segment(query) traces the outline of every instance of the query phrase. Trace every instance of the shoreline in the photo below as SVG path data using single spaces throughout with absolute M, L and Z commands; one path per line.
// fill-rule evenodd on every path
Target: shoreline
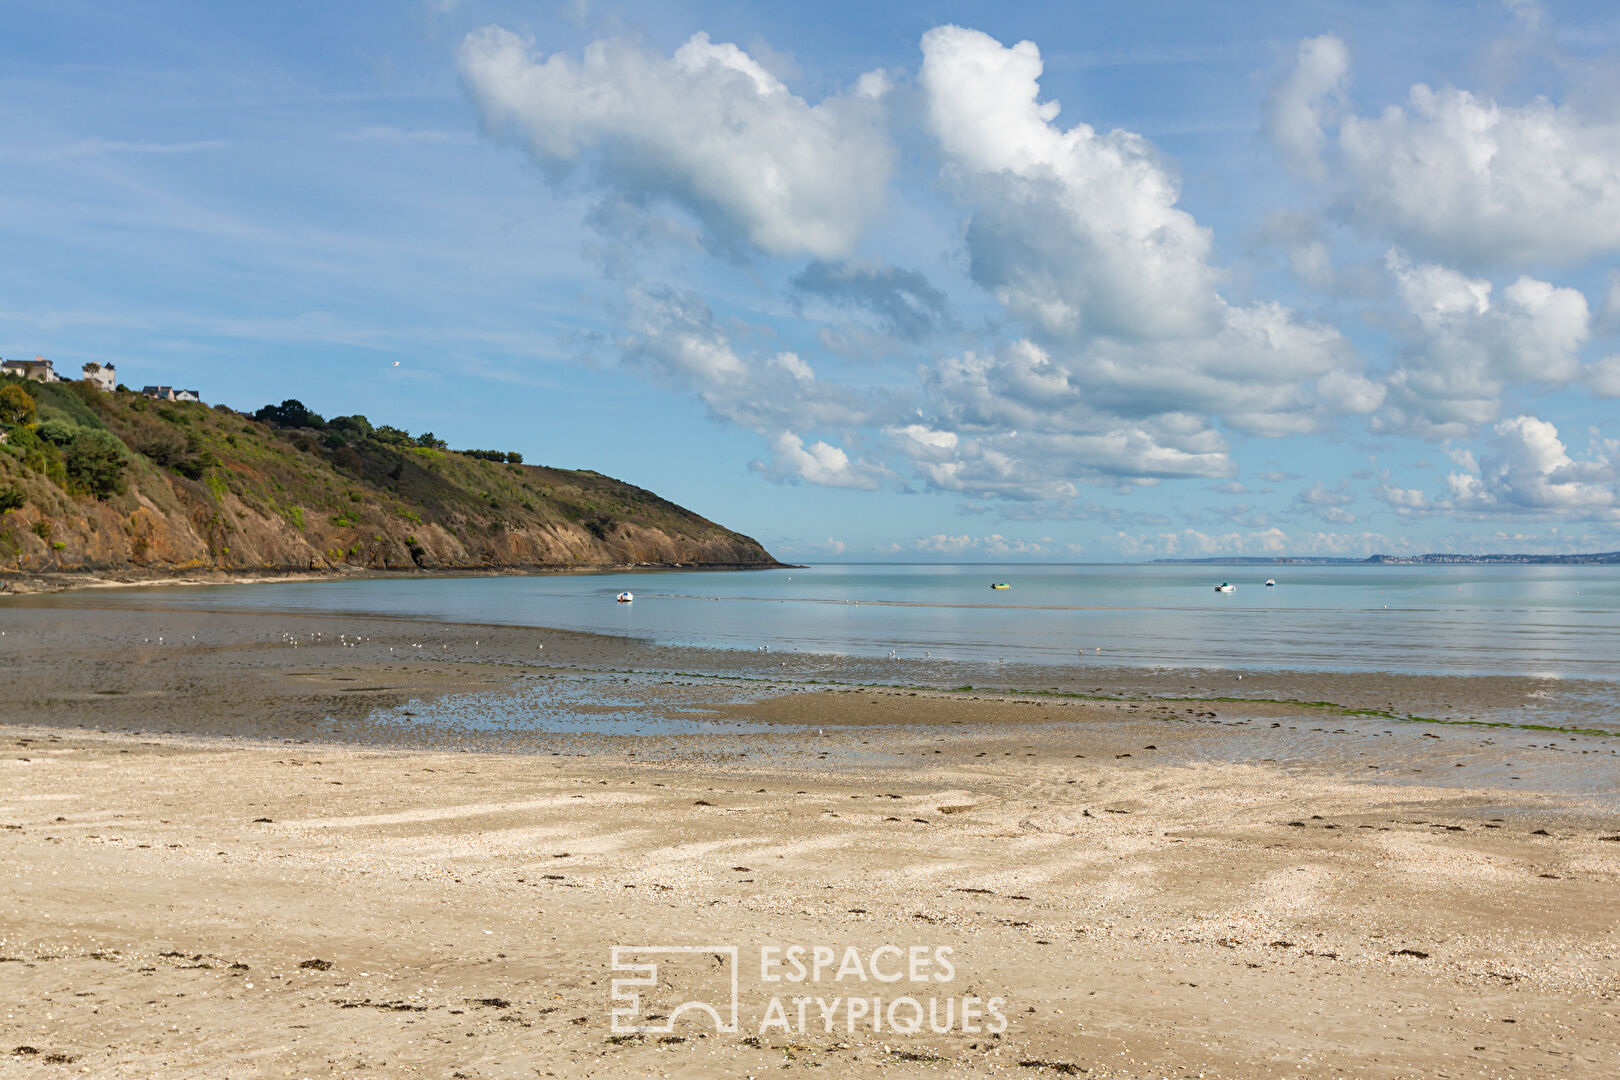
M 145 609 L 43 600 L 8 607 L 0 661 L 10 691 L 0 702 L 0 972 L 11 991 L 0 1047 L 21 1074 L 174 1077 L 231 1072 L 408 1077 L 745 1077 L 812 1067 L 819 1076 L 1234 1077 L 1606 1075 L 1620 1041 L 1612 899 L 1620 878 L 1620 745 L 1608 738 L 1403 722 L 1274 700 L 1188 698 L 1187 676 L 1118 672 L 1072 696 L 921 684 L 922 666 L 668 648 L 634 639 L 552 630 L 326 614 Z M 612 949 L 649 944 L 737 949 L 739 1027 L 729 1033 L 686 1013 L 667 1035 L 614 1032 Z M 876 957 L 883 948 L 952 949 L 948 986 L 821 980 L 787 987 L 765 979 L 761 951 L 799 944 Z M 1469 708 L 1524 693 L 1525 681 L 1342 680 L 1287 674 L 1244 680 L 1245 694 L 1299 686 L 1413 707 L 1426 697 Z M 854 998 L 893 1000 L 903 989 L 925 1002 L 999 1001 L 1004 1030 L 899 1031 L 846 1015 Z M 670 964 L 660 984 L 687 995 L 704 993 L 709 970 Z M 795 995 L 843 1009 L 832 1026 L 797 1022 Z M 668 1014 L 674 1004 L 649 991 L 643 1012 Z M 791 1029 L 765 1023 L 779 998 Z
M 239 570 L 216 568 L 189 570 L 135 570 L 91 569 L 49 572 L 21 572 L 0 570 L 0 596 L 46 595 L 83 590 L 159 586 L 267 584 L 294 581 L 340 581 L 344 580 L 569 575 L 714 571 L 725 572 L 808 568 L 798 564 L 667 564 L 641 563 L 593 566 L 458 567 L 452 568 L 381 569 L 369 568 L 316 570 Z
M 411 633 L 435 637 L 445 657 L 515 680 L 540 657 L 530 655 L 536 642 L 577 642 L 566 663 L 624 674 L 658 673 L 809 689 L 830 685 L 967 697 L 988 695 L 1053 702 L 1136 701 L 1143 703 L 1230 705 L 1257 703 L 1293 708 L 1307 715 L 1467 729 L 1533 732 L 1608 740 L 1620 738 L 1620 719 L 1608 702 L 1620 692 L 1620 685 L 1605 680 L 1517 675 L 1445 675 L 1402 672 L 1107 665 L 1053 666 L 1039 663 L 882 657 L 828 652 L 760 652 L 721 645 L 665 645 L 648 638 L 596 631 L 514 624 L 449 621 L 399 613 L 115 605 L 100 610 L 93 606 L 94 589 L 86 588 L 58 607 L 51 592 L 22 596 L 10 612 L 36 620 L 87 618 L 89 611 L 128 627 L 125 639 L 133 645 L 145 624 L 160 626 L 184 626 L 220 628 L 234 640 L 273 646 L 262 626 L 308 623 L 337 628 L 377 623 L 393 628 L 403 650 Z M 546 655 L 547 667 L 559 654 Z

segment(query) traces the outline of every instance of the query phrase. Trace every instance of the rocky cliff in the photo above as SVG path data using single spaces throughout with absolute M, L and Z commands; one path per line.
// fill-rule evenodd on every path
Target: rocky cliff
M 38 412 L 25 418 L 26 405 L 0 419 L 0 574 L 106 571 L 136 572 L 523 569 L 645 566 L 762 567 L 779 565 L 760 544 L 643 489 L 596 473 L 526 465 L 490 452 L 455 452 L 437 441 L 350 416 L 326 421 L 297 407 L 260 410 L 261 420 L 219 406 L 155 401 L 127 391 L 101 392 L 84 383 L 43 385 L 4 380 L 28 393 Z

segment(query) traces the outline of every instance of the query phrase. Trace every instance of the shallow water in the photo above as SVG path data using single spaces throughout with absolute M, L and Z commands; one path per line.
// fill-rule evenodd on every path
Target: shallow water
M 1516 675 L 1610 681 L 1620 667 L 1620 568 L 1597 566 L 1372 566 L 1008 565 L 883 565 L 736 572 L 682 572 L 446 578 L 402 578 L 98 591 L 55 598 L 65 603 L 167 605 L 206 609 L 371 613 L 466 622 L 555 627 L 641 637 L 665 644 L 883 657 L 890 653 L 947 660 L 1213 669 Z M 1212 586 L 1225 579 L 1238 586 L 1234 593 L 1217 594 Z M 622 589 L 636 594 L 630 605 L 613 601 Z
M 427 728 L 439 732 L 550 734 L 628 736 L 738 735 L 800 730 L 796 726 L 735 720 L 715 713 L 714 704 L 744 704 L 791 691 L 705 682 L 675 681 L 655 676 L 575 673 L 564 679 L 526 678 L 509 688 L 411 701 L 402 706 L 377 710 L 371 721 L 401 728 Z

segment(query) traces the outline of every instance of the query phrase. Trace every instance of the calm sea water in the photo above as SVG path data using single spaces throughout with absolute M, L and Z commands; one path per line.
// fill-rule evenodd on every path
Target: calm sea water
M 1611 679 L 1620 674 L 1620 568 L 1560 566 L 1451 567 L 1102 565 L 844 565 L 789 570 L 367 580 L 131 590 L 80 596 L 86 604 L 124 603 L 213 609 L 377 613 L 452 621 L 543 626 L 637 636 L 666 644 L 879 656 L 896 650 L 901 656 L 1042 663 L 1073 663 L 1081 654 L 1108 665 L 1519 675 Z M 621 589 L 636 594 L 631 605 L 613 601 Z M 1238 588 L 1221 595 L 1212 587 L 1226 579 Z

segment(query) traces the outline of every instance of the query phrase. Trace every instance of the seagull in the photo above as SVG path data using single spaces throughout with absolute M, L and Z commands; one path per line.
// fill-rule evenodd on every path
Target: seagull
M 396 368 L 400 366 L 400 362 L 398 361 L 394 361 L 391 366 L 396 367 Z

